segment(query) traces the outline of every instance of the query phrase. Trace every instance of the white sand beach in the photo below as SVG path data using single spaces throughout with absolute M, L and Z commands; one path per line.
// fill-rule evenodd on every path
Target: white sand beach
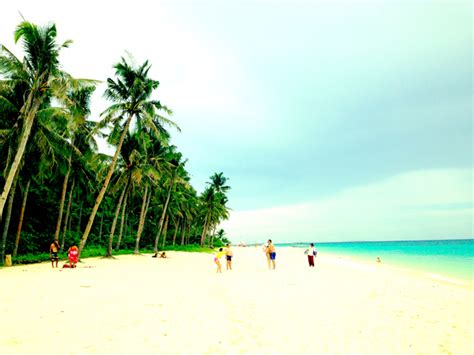
M 120 256 L 115 259 L 86 259 L 75 269 L 52 269 L 50 263 L 0 269 L 1 292 L 0 297 L 0 354 L 311 354 L 470 354 L 474 346 L 473 318 L 474 287 L 392 268 L 384 264 L 363 264 L 332 255 L 318 255 L 315 269 L 309 269 L 301 249 L 277 248 L 277 269 L 269 272 L 263 252 L 253 247 L 234 249 L 234 271 L 216 274 L 212 254 L 169 252 L 170 259 L 157 259 L 147 255 Z

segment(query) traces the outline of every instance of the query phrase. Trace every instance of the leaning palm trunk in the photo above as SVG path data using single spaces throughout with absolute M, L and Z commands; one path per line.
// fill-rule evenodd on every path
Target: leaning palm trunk
M 213 247 L 214 243 L 214 242 L 216 231 L 217 224 L 214 224 L 213 231 L 210 241 L 210 246 Z
M 4 262 L 6 246 L 6 241 L 8 233 L 12 210 L 15 192 L 18 179 L 18 175 L 16 175 L 13 181 L 11 189 L 11 192 L 9 196 L 7 210 L 2 237 L 2 249 L 1 260 L 3 264 Z
M 168 190 L 168 192 L 167 199 L 166 199 L 161 218 L 160 218 L 158 231 L 156 236 L 155 239 L 153 251 L 156 253 L 158 250 L 158 243 L 163 227 L 164 220 L 166 215 L 167 209 L 169 202 L 171 194 L 172 189 L 174 184 L 174 178 Z
M 101 216 L 99 231 L 99 244 L 101 244 L 102 232 L 103 226 L 104 212 Z
M 210 214 L 206 215 L 205 220 L 201 237 L 201 239 L 200 243 L 201 247 L 203 247 L 205 242 L 207 232 L 208 224 L 209 215 Z
M 169 220 L 169 216 L 167 216 L 166 219 L 164 226 L 163 234 L 162 249 L 164 249 L 166 244 L 167 231 Z
M 117 147 L 107 175 L 103 185 L 97 198 L 88 221 L 86 228 L 80 242 L 79 249 L 78 257 L 79 259 L 85 245 L 93 224 L 95 216 L 104 196 L 113 173 L 119 155 L 121 150 L 122 145 L 129 128 L 132 117 L 130 114 L 125 125 Z
M 77 232 L 80 232 L 82 224 L 82 219 L 83 207 L 84 201 L 85 200 L 81 199 L 81 203 L 79 209 L 79 214 L 77 224 Z
M 126 207 L 127 203 L 128 191 L 127 192 L 124 199 L 122 210 L 121 221 L 120 230 L 117 242 L 115 249 L 117 251 L 119 250 L 122 238 L 126 216 L 125 217 Z
M 58 241 L 62 222 L 62 220 L 64 205 L 66 197 L 67 188 L 70 171 L 69 167 L 68 170 L 64 178 L 59 209 L 59 213 L 58 215 L 55 233 L 54 238 L 55 241 Z
M 136 239 L 134 254 L 138 254 L 139 252 L 139 244 L 142 232 L 143 232 L 145 215 L 147 200 L 148 189 L 148 185 L 145 186 L 145 191 L 143 197 L 142 205 L 139 222 Z
M 15 258 L 17 254 L 20 238 L 24 217 L 26 206 L 29 189 L 31 181 L 31 177 L 27 183 L 24 194 L 22 204 L 19 221 L 17 231 L 13 253 L 13 258 Z
M 184 245 L 185 241 L 185 237 L 186 223 L 186 218 L 183 219 L 182 230 L 181 241 L 181 245 Z
M 175 223 L 174 229 L 175 227 L 173 238 L 173 243 L 172 241 L 173 247 L 176 243 L 176 238 L 178 230 L 179 225 L 179 221 L 178 219 Z
M 28 98 L 21 110 L 21 115 L 23 115 L 25 119 L 24 127 L 21 136 L 19 144 L 12 164 L 7 175 L 2 194 L 0 198 L 0 221 L 2 220 L 4 207 L 15 177 L 17 175 L 25 150 L 37 112 L 42 102 L 41 98 L 34 99 L 34 97 L 38 91 L 37 87 L 40 80 L 40 78 L 34 85 L 28 96 Z
M 111 229 L 109 237 L 109 242 L 105 257 L 111 257 L 112 255 L 112 247 L 116 225 L 124 197 L 126 192 L 128 188 L 128 180 L 127 183 L 123 190 L 121 194 L 118 202 L 117 205 L 114 218 Z
M 66 211 L 65 221 L 64 221 L 62 237 L 61 245 L 61 249 L 63 249 L 64 251 L 65 238 L 68 227 L 68 223 L 70 226 L 70 212 L 73 194 L 74 189 L 75 185 L 75 179 L 73 179 L 69 195 L 68 204 Z

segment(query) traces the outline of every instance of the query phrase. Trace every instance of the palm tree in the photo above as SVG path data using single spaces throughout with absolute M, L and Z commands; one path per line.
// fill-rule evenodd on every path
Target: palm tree
M 136 119 L 138 123 L 151 128 L 158 136 L 160 132 L 156 124 L 158 122 L 177 127 L 175 123 L 157 113 L 161 110 L 169 114 L 173 112 L 156 100 L 149 100 L 154 91 L 159 86 L 159 82 L 148 77 L 148 73 L 151 66 L 147 61 L 137 68 L 132 67 L 123 57 L 121 61 L 115 65 L 117 80 L 115 81 L 110 78 L 107 80 L 108 86 L 104 94 L 107 99 L 114 102 L 103 114 L 104 118 L 101 123 L 102 128 L 112 122 L 114 131 L 121 131 L 120 137 L 107 175 L 102 187 L 96 200 L 80 243 L 79 250 L 79 257 L 83 249 L 91 229 L 99 206 L 104 196 L 113 173 L 123 142 L 131 124 L 132 118 Z
M 223 176 L 223 173 L 216 174 L 215 174 L 210 177 L 211 181 L 201 196 L 202 206 L 205 212 L 203 229 L 202 231 L 200 245 L 204 246 L 208 234 L 211 229 L 214 229 L 214 233 L 217 226 L 222 219 L 228 219 L 228 209 L 226 206 L 227 200 L 225 193 L 231 188 L 225 184 L 228 179 Z M 212 244 L 212 239 L 209 240 Z
M 210 179 L 211 179 L 211 183 L 207 183 L 214 187 L 215 191 L 219 193 L 226 193 L 229 189 L 230 191 L 231 187 L 227 185 L 225 185 L 228 180 L 229 179 L 225 177 L 221 171 L 220 173 L 216 173 L 211 176 Z
M 67 41 L 57 46 L 56 39 L 57 32 L 54 24 L 43 27 L 39 27 L 25 20 L 17 26 L 14 36 L 15 43 L 22 39 L 25 56 L 22 62 L 4 46 L 0 45 L 0 74 L 12 83 L 20 81 L 28 84 L 28 89 L 25 93 L 26 99 L 20 111 L 20 120 L 22 124 L 22 131 L 13 161 L 9 167 L 0 201 L 0 219 L 2 218 L 4 207 L 14 179 L 17 174 L 37 113 L 43 102 L 49 95 L 49 89 L 56 84 L 64 85 L 67 75 L 60 70 L 58 57 L 61 49 L 67 47 L 71 42 Z
M 90 98 L 96 87 L 88 87 L 71 91 L 67 96 L 67 112 L 69 120 L 69 133 L 71 133 L 71 146 L 73 146 L 76 134 L 84 133 L 84 128 L 86 128 L 86 119 L 90 112 Z M 58 242 L 62 223 L 63 211 L 71 168 L 72 150 L 67 161 L 67 171 L 64 176 L 57 223 L 54 238 Z M 93 139 L 91 134 L 88 139 Z M 89 148 L 90 144 L 85 145 Z
M 182 184 L 186 186 L 189 186 L 188 182 L 189 178 L 184 168 L 186 161 L 182 161 L 182 154 L 176 151 L 176 146 L 170 146 L 168 152 L 166 155 L 167 165 L 172 169 L 168 171 L 168 175 L 164 185 L 167 189 L 167 193 L 162 212 L 159 222 L 157 234 L 156 233 L 153 249 L 155 253 L 158 251 L 158 244 L 161 234 L 163 230 L 165 218 L 167 216 L 168 208 L 172 195 L 173 189 L 175 189 L 176 184 Z

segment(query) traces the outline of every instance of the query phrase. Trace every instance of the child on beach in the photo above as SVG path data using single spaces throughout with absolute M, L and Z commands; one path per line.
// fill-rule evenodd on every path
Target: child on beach
M 54 267 L 54 261 L 56 264 L 56 269 L 58 266 L 58 262 L 59 260 L 58 253 L 60 249 L 60 246 L 58 241 L 56 239 L 50 246 L 50 257 L 52 264 L 53 269 Z
M 68 256 L 69 264 L 71 268 L 76 268 L 78 260 L 78 247 L 76 246 L 71 246 L 68 251 Z
M 221 267 L 220 258 L 227 252 L 223 251 L 223 248 L 219 248 L 219 250 L 216 254 L 214 258 L 214 262 L 216 263 L 217 267 L 217 273 L 221 273 Z

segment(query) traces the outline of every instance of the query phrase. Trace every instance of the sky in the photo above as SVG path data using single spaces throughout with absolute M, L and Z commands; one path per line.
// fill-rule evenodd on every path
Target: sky
M 122 1 L 108 3 L 86 0 L 80 2 L 17 0 L 2 4 L 0 15 L 0 42 L 21 56 L 20 46 L 13 43 L 13 32 L 22 17 L 37 24 L 56 23 L 59 40 L 73 39 L 74 43 L 60 55 L 64 69 L 74 76 L 104 81 L 113 75 L 112 65 L 129 52 L 139 64 L 148 59 L 152 64 L 151 77 L 160 81 L 157 97 L 174 111 L 172 118 L 183 132 L 172 131 L 172 141 L 188 160 L 187 168 L 198 191 L 202 191 L 209 176 L 216 172 L 223 172 L 232 188 L 229 194 L 230 218 L 221 225 L 232 242 L 256 242 L 270 238 L 278 242 L 307 241 L 325 242 L 340 241 L 473 238 L 473 214 L 472 9 L 471 1 L 403 0 L 353 1 L 292 0 Z M 97 117 L 108 104 L 101 96 L 105 87 L 102 83 L 94 96 L 92 116 Z

